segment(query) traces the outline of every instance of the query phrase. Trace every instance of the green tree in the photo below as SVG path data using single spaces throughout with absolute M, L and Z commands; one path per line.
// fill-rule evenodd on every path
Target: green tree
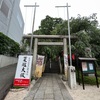
M 97 20 L 96 13 L 95 13 L 90 16 L 86 17 L 81 17 L 81 15 L 78 15 L 77 18 L 72 17 L 70 20 L 70 28 L 71 36 L 77 36 L 77 39 L 71 41 L 72 45 L 72 53 L 76 53 L 80 56 L 84 56 L 85 54 L 85 48 L 87 47 L 91 48 L 92 52 L 92 53 L 94 56 L 95 57 L 100 57 L 100 38 L 99 40 L 100 36 L 100 32 L 99 25 Z M 43 35 L 68 35 L 68 29 L 67 22 L 68 24 L 67 20 L 63 20 L 60 18 L 53 18 L 49 16 L 45 16 L 47 17 L 41 21 L 41 26 L 40 24 L 39 30 L 35 31 L 34 34 Z M 61 47 L 47 46 L 40 46 L 39 49 L 39 53 L 42 53 L 43 51 L 47 53 L 49 51 L 50 55 L 51 54 L 50 52 L 54 53 L 53 54 L 53 55 L 59 53 L 59 50 L 60 52 L 62 48 Z M 56 40 L 54 39 L 48 39 L 50 40 L 44 39 L 46 40 L 40 40 L 43 41 L 54 41 Z M 60 41 L 61 40 L 57 40 L 55 41 Z M 52 51 L 53 50 L 55 51 Z
M 55 28 L 57 24 L 60 24 L 64 21 L 60 18 L 53 18 L 49 16 L 45 16 L 47 17 L 41 21 L 41 26 L 39 27 L 42 34 L 47 35 L 51 35 L 56 34 L 52 32 Z

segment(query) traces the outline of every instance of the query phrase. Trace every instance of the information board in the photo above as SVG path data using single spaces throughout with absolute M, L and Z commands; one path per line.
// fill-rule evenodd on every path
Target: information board
M 32 56 L 30 55 L 19 55 L 17 67 L 14 81 L 14 86 L 25 87 L 29 86 L 30 85 L 30 81 L 31 79 L 30 78 L 31 74 L 32 60 Z
M 94 72 L 94 64 L 91 62 L 82 62 L 82 69 L 83 73 L 90 73 Z
M 83 89 L 85 89 L 84 82 L 84 75 L 85 75 L 88 74 L 86 75 L 90 74 L 94 74 L 96 81 L 97 87 L 99 87 L 98 79 L 97 75 L 96 66 L 96 58 L 84 58 L 86 57 L 82 58 L 84 57 L 79 57 L 78 60 L 77 66 L 80 66 L 76 69 L 78 69 L 78 81 L 80 86 L 80 81 L 82 79 Z M 81 79 L 80 78 L 80 71 L 81 73 Z

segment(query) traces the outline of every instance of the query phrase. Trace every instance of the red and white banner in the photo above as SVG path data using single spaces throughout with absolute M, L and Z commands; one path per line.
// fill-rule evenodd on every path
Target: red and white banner
M 14 82 L 14 86 L 26 87 L 30 85 L 30 82 L 31 78 L 30 80 L 31 76 L 30 78 L 31 74 L 32 60 L 32 56 L 30 55 L 20 55 L 18 59 L 17 69 L 16 72 Z

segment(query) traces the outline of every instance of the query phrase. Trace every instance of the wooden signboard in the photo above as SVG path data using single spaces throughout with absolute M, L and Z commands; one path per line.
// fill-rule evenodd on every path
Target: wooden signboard
M 81 73 L 82 82 L 83 86 L 83 89 L 85 89 L 84 82 L 84 75 L 87 74 L 94 74 L 95 75 L 97 87 L 99 87 L 97 75 L 96 66 L 95 61 L 97 60 L 94 58 L 85 58 L 79 57 L 78 60 L 78 65 L 76 66 L 80 66 L 78 68 L 78 80 L 80 85 L 80 71 Z

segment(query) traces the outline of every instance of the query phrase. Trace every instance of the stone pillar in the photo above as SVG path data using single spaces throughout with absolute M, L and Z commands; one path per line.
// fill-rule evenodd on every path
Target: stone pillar
M 68 59 L 67 46 L 67 42 L 66 38 L 63 38 L 64 50 L 64 71 L 66 80 L 68 80 Z
M 67 43 L 66 38 L 63 38 L 64 50 L 64 54 L 67 54 Z
M 68 84 L 71 89 L 76 89 L 76 71 L 74 66 L 69 66 L 68 71 Z
M 38 43 L 38 38 L 35 38 L 34 45 L 33 58 L 33 71 L 32 76 L 34 76 L 36 67 L 36 61 L 37 55 Z

